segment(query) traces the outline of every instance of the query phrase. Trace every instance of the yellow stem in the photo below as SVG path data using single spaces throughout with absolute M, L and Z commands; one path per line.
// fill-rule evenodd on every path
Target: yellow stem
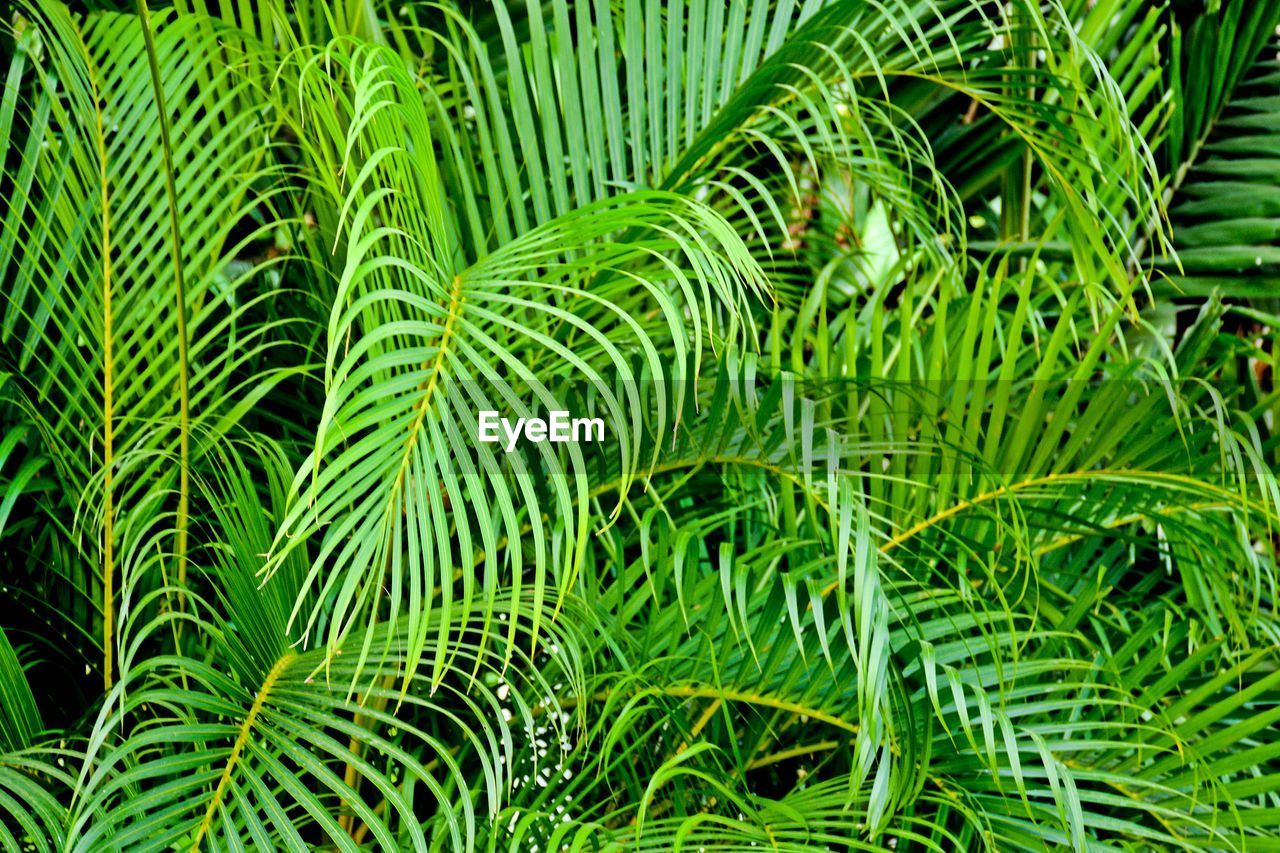
M 753 770 L 796 757 L 803 755 L 833 750 L 839 746 L 839 741 L 826 740 L 820 742 L 799 746 L 765 755 L 749 762 L 746 767 L 747 770 Z
M 357 834 L 357 822 L 355 813 L 348 809 L 348 804 L 344 799 L 339 806 L 339 826 L 356 840 Z M 359 794 L 363 778 L 354 759 L 346 764 L 343 780 L 345 784 Z M 377 724 L 376 718 L 360 713 L 354 713 L 353 724 L 373 732 Z M 348 750 L 356 760 L 363 755 L 365 743 L 354 734 L 349 740 Z M 372 707 L 377 711 L 382 712 L 388 703 L 388 696 L 379 694 L 372 701 Z M 394 676 L 387 674 L 380 679 L 380 685 L 384 690 L 389 688 L 394 681 Z M 368 830 L 361 822 L 358 828 Z
M 690 740 L 696 739 L 715 714 L 721 707 L 723 703 L 723 699 L 718 697 L 711 701 L 695 723 L 690 732 Z M 681 754 L 689 747 L 689 740 L 682 740 L 676 751 L 676 756 Z

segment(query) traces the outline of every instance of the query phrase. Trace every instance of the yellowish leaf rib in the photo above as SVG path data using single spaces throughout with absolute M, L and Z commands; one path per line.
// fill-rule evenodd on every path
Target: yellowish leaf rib
M 698 698 L 737 702 L 771 708 L 807 717 L 855 734 L 860 730 L 858 725 L 834 714 L 774 695 L 743 690 L 717 688 L 713 686 L 693 683 L 655 686 L 640 691 L 680 698 Z M 570 697 L 560 700 L 553 706 L 563 710 L 574 707 L 584 702 L 603 702 L 614 693 L 606 690 L 580 697 Z M 538 706 L 531 711 L 535 716 L 547 711 L 547 706 Z
M 462 303 L 461 291 L 462 283 L 461 276 L 455 276 L 451 293 L 448 314 L 433 363 L 430 377 L 422 387 L 424 394 L 407 438 L 405 456 L 399 473 L 402 478 L 413 445 L 416 441 L 427 412 L 443 366 L 444 359 Z
M 191 848 L 192 853 L 199 850 L 201 842 L 211 826 L 214 816 L 224 797 L 232 774 L 246 745 L 256 719 L 276 683 L 297 656 L 293 650 L 287 650 L 279 659 L 266 677 L 238 731 L 237 737 L 205 814 L 197 832 Z
M 413 449 L 420 434 L 443 364 L 444 357 L 463 301 L 461 296 L 462 276 L 455 276 L 451 293 L 447 319 L 441 335 L 429 378 L 418 387 L 425 393 L 417 406 L 417 410 L 405 441 L 404 451 L 397 473 L 394 486 L 388 499 L 386 516 L 389 522 L 399 496 L 412 455 Z
M 825 740 L 819 742 L 801 745 L 762 756 L 752 760 L 746 765 L 746 770 L 754 770 L 793 758 L 814 753 L 834 750 L 840 745 L 840 741 L 830 740 Z
M 881 553 L 886 553 L 908 540 L 946 520 L 971 508 L 1019 491 L 1064 481 L 1075 481 L 1099 478 L 1134 478 L 1165 483 L 1173 487 L 1192 488 L 1232 498 L 1239 496 L 1226 489 L 1185 475 L 1163 472 L 1128 469 L 1086 469 L 1076 471 L 1058 472 L 999 487 L 952 505 L 898 533 L 878 548 Z M 832 592 L 839 584 L 833 581 L 820 592 L 824 597 Z
M 103 414 L 104 422 L 103 445 L 104 504 L 103 521 L 103 616 L 104 690 L 112 688 L 114 669 L 114 508 L 113 483 L 114 437 L 112 274 L 111 261 L 110 218 L 105 137 L 101 99 L 92 62 L 86 55 L 87 68 L 94 94 L 96 111 L 96 145 L 98 150 L 102 225 L 101 246 L 103 307 Z

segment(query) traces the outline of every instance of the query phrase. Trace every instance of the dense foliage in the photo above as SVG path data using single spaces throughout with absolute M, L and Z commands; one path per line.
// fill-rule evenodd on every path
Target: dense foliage
M 1280 327 L 1280 4 L 1269 0 L 521 0 L 425 3 L 181 0 L 163 8 L 16 0 L 0 10 L 0 848 L 8 850 L 627 850 L 1280 849 L 1280 670 L 1277 331 Z M 604 421 L 605 441 L 504 446 L 477 441 L 479 412 L 529 417 L 561 409 Z

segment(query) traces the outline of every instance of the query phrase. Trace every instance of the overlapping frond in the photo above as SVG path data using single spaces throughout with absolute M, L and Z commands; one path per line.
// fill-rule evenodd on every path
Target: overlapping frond
M 86 599 L 80 618 L 103 649 L 102 675 L 108 684 L 116 676 L 114 657 L 130 616 L 121 592 L 155 586 L 157 559 L 175 576 L 185 571 L 173 537 L 187 526 L 179 472 L 191 463 L 183 447 L 196 447 L 225 430 L 243 410 L 245 370 L 262 353 L 264 327 L 238 329 L 259 298 L 241 286 L 261 268 L 237 269 L 230 261 L 262 234 L 257 226 L 244 224 L 271 197 L 271 175 L 279 170 L 261 146 L 269 121 L 262 113 L 240 112 L 232 70 L 206 67 L 192 20 L 178 19 L 161 27 L 156 40 L 173 131 L 175 206 L 180 218 L 178 256 L 186 275 L 185 293 L 176 286 L 160 125 L 140 23 L 130 15 L 101 15 L 80 21 L 61 5 L 29 8 L 32 21 L 19 37 L 5 94 L 5 112 L 26 124 L 5 137 L 24 142 L 12 155 L 0 264 L 4 269 L 6 365 L 15 373 L 4 389 L 26 412 L 61 487 L 46 509 L 73 519 L 81 576 L 75 583 Z M 256 375 L 250 397 L 267 392 L 272 380 Z M 174 301 L 181 292 L 187 317 L 180 327 Z M 184 402 L 169 391 L 177 385 L 190 390 Z M 202 98 L 178 97 L 199 86 Z

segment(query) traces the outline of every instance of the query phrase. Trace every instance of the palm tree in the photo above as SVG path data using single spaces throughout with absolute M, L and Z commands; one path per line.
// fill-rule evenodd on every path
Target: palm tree
M 1277 2 L 1092 0 L 546 0 L 401 4 L 213 0 L 113 9 L 19 0 L 6 13 L 0 161 L 0 846 L 7 850 L 623 850 L 1280 849 L 1280 618 L 1277 614 L 1277 222 Z M 481 442 L 480 412 L 526 421 L 557 411 L 601 421 L 604 440 Z

